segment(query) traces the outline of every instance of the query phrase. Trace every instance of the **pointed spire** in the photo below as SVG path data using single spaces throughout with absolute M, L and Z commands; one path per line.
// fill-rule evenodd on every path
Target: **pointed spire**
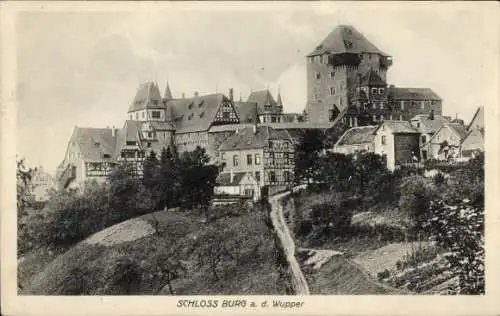
M 277 106 L 282 108 L 283 106 L 283 105 L 280 92 L 279 88 L 278 87 L 277 102 Z
M 172 95 L 171 91 L 168 80 L 166 83 L 166 86 L 164 96 L 165 99 L 171 99 L 173 98 Z

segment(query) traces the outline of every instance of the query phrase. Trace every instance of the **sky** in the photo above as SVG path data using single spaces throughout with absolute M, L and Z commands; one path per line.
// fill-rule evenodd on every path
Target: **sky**
M 488 107 L 499 105 L 488 92 L 499 87 L 493 66 L 498 59 L 498 43 L 491 27 L 491 6 L 459 3 L 416 2 L 402 6 L 392 2 L 374 4 L 367 2 L 353 4 L 325 2 L 260 3 L 251 5 L 225 3 L 176 5 L 147 3 L 136 10 L 106 11 L 97 9 L 73 10 L 34 10 L 20 13 L 16 19 L 17 49 L 17 152 L 30 165 L 40 165 L 53 174 L 63 158 L 73 127 L 121 127 L 138 85 L 146 81 L 157 81 L 163 93 L 167 79 L 174 96 L 222 92 L 227 94 L 229 88 L 234 88 L 235 99 L 246 99 L 252 90 L 269 88 L 274 95 L 280 90 L 286 112 L 302 112 L 305 106 L 306 94 L 305 55 L 311 51 L 339 24 L 350 24 L 360 31 L 381 50 L 393 56 L 393 64 L 388 73 L 388 83 L 403 87 L 430 87 L 443 99 L 444 115 L 458 116 L 468 122 L 479 104 Z

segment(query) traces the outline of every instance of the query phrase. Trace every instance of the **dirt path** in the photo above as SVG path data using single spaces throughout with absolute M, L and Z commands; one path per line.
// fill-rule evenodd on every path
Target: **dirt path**
M 280 202 L 282 198 L 288 196 L 291 192 L 286 192 L 269 197 L 269 201 L 271 205 L 271 219 L 274 227 L 280 240 L 292 274 L 292 282 L 297 295 L 309 295 L 310 293 L 308 285 L 304 275 L 301 270 L 300 266 L 295 257 L 295 244 L 283 215 L 283 208 Z

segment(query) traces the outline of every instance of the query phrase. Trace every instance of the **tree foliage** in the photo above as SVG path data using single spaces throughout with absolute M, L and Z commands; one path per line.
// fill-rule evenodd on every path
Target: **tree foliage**
M 324 142 L 325 136 L 322 130 L 316 129 L 306 130 L 299 138 L 299 143 L 296 148 L 295 153 L 295 173 L 296 180 L 309 182 L 309 180 L 313 178 L 317 172 L 315 169 L 317 160 L 321 152 L 324 148 Z
M 36 170 L 32 168 L 28 168 L 25 163 L 24 159 L 17 159 L 16 164 L 17 165 L 16 172 L 17 196 L 17 207 L 19 216 L 23 215 L 25 208 L 29 206 L 33 202 L 33 198 L 31 190 L 31 184 L 33 175 Z

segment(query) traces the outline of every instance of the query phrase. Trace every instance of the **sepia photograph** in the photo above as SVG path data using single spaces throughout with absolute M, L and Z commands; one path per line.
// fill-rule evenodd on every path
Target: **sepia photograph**
M 241 2 L 173 2 L 117 3 L 101 7 L 98 1 L 80 5 L 76 3 L 34 2 L 16 6 L 8 1 L 0 7 L 3 15 L 12 10 L 10 37 L 4 28 L 2 42 L 12 37 L 12 64 L 3 58 L 2 76 L 14 90 L 2 89 L 13 124 L 3 124 L 2 135 L 13 139 L 11 151 L 2 144 L 2 170 L 15 161 L 17 204 L 8 212 L 17 223 L 12 240 L 13 265 L 8 264 L 9 275 L 15 276 L 14 297 L 82 296 L 182 296 L 169 305 L 174 312 L 228 308 L 272 313 L 307 309 L 309 296 L 392 297 L 486 297 L 499 280 L 485 278 L 488 228 L 485 211 L 496 212 L 493 230 L 498 230 L 498 214 L 485 199 L 487 184 L 498 160 L 495 147 L 487 146 L 486 135 L 495 142 L 498 117 L 499 63 L 497 4 L 422 3 L 314 2 L 263 2 L 248 4 Z M 253 300 L 246 296 L 268 298 Z

